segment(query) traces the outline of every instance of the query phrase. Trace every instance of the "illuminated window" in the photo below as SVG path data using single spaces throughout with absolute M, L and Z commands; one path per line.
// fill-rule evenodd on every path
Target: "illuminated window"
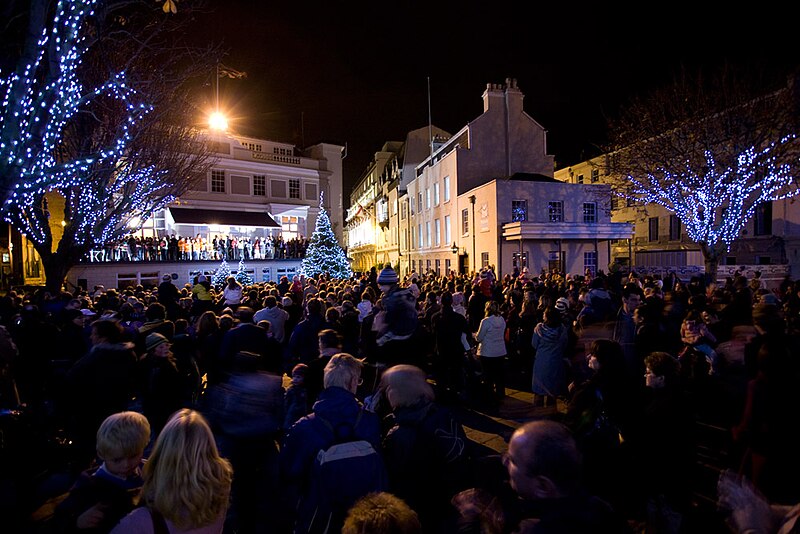
M 599 169 L 593 169 L 591 172 L 591 183 L 597 183 L 599 180 Z
M 444 240 L 446 244 L 450 243 L 451 241 L 451 232 L 450 223 L 451 217 L 447 214 L 444 219 L 444 228 L 445 238 Z
M 583 222 L 589 224 L 597 223 L 597 211 L 595 203 L 583 203 Z
M 548 201 L 548 206 L 549 222 L 563 222 L 563 201 Z
M 444 179 L 444 202 L 446 202 L 450 201 L 450 178 L 451 177 L 447 176 Z
M 520 222 L 527 221 L 527 200 L 512 200 L 512 222 Z
M 467 235 L 469 232 L 469 222 L 468 209 L 463 209 L 461 213 L 462 233 L 462 235 Z
M 439 205 L 439 200 L 440 196 L 439 191 L 439 184 L 437 181 L 434 185 L 434 206 Z
M 434 222 L 434 237 L 436 247 L 441 245 L 441 234 L 440 219 L 435 219 Z
M 588 252 L 584 252 L 584 272 L 589 271 L 592 275 L 596 274 L 597 264 L 597 251 L 590 251 Z

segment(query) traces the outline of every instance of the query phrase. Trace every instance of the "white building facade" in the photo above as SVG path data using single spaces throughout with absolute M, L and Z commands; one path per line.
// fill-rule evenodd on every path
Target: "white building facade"
M 402 250 L 407 262 L 401 262 L 401 270 L 445 274 L 451 271 L 466 273 L 492 266 L 499 275 L 527 267 L 531 269 L 551 268 L 581 274 L 588 268 L 593 271 L 608 264 L 610 239 L 629 238 L 632 228 L 626 223 L 611 223 L 601 188 L 570 185 L 556 182 L 553 177 L 554 157 L 546 153 L 546 130 L 522 110 L 523 95 L 513 80 L 507 80 L 505 85 L 489 84 L 483 95 L 484 112 L 452 137 L 416 168 L 416 178 L 409 182 L 406 199 L 409 207 L 408 245 Z M 557 204 L 559 216 L 553 215 Z

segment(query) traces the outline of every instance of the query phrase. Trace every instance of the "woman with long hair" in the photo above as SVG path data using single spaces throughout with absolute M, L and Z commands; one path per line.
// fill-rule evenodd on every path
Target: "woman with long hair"
M 142 506 L 129 514 L 113 529 L 112 534 L 150 534 L 159 531 L 175 533 L 209 534 L 222 532 L 228 504 L 233 473 L 229 462 L 219 456 L 213 435 L 205 419 L 197 411 L 182 409 L 173 415 L 158 436 L 153 450 L 144 467 L 144 484 L 142 490 Z

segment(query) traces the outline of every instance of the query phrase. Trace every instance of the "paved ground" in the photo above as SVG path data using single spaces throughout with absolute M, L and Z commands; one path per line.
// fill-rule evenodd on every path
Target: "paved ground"
M 461 420 L 468 437 L 480 445 L 499 453 L 506 452 L 508 441 L 515 429 L 525 423 L 533 420 L 552 417 L 558 411 L 563 412 L 566 407 L 560 401 L 557 407 L 538 408 L 533 406 L 532 393 L 514 389 L 507 389 L 505 398 L 496 413 L 489 413 L 484 410 L 462 407 L 454 409 Z

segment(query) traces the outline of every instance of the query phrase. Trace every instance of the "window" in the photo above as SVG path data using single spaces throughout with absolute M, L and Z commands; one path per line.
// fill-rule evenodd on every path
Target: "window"
M 418 195 L 418 211 L 421 211 L 423 208 L 423 195 L 421 191 L 420 191 Z
M 512 222 L 522 222 L 527 221 L 527 200 L 512 200 Z
M 659 230 L 658 217 L 650 217 L 648 223 L 648 240 L 651 242 L 658 241 L 658 236 Z
M 450 178 L 451 177 L 447 176 L 444 179 L 444 202 L 449 202 L 450 200 Z
M 418 238 L 417 242 L 418 244 L 418 248 L 422 248 L 424 246 L 422 228 L 422 223 L 418 224 Z
M 218 193 L 225 193 L 225 175 L 224 171 L 220 170 L 211 170 L 211 192 Z
M 401 220 L 405 220 L 407 217 L 408 208 L 407 203 L 403 202 L 400 204 L 401 212 Z
M 440 193 L 439 188 L 439 184 L 437 181 L 434 185 L 434 205 L 437 206 L 439 205 Z
M 489 265 L 489 253 L 487 252 L 482 252 L 481 255 L 481 262 L 482 268 L 487 268 Z
M 444 219 L 444 229 L 445 239 L 444 237 L 445 244 L 447 244 L 451 243 L 451 233 L 450 222 L 451 218 L 450 215 L 446 215 Z
M 772 234 L 772 202 L 765 202 L 756 207 L 754 221 L 754 235 L 759 236 L 768 235 Z
M 670 240 L 675 241 L 680 240 L 682 228 L 681 227 L 681 222 L 678 216 L 674 215 L 670 215 L 669 238 Z
M 590 224 L 597 223 L 597 214 L 596 203 L 583 203 L 583 222 L 586 224 Z
M 416 260 L 412 260 L 411 263 L 411 269 L 412 271 L 416 271 Z
M 253 196 L 266 196 L 266 176 L 262 175 L 255 175 L 253 178 Z
M 414 203 L 414 198 L 415 197 L 411 196 L 409 198 L 409 203 L 410 215 L 414 215 L 415 214 Z
M 431 260 L 426 260 L 426 273 L 430 273 L 431 271 Z
M 462 209 L 461 215 L 462 229 L 462 235 L 467 235 L 469 232 L 469 224 L 468 209 L 464 208 L 466 209 Z
M 441 245 L 441 228 L 440 219 L 435 219 L 434 222 L 434 237 L 436 247 Z
M 619 197 L 615 194 L 613 194 L 611 198 L 611 210 L 615 210 L 619 209 Z
M 446 259 L 445 262 L 445 275 L 449 275 L 449 274 L 451 271 L 451 261 L 450 259 Z
M 436 259 L 435 262 L 435 271 L 437 275 L 441 275 L 441 261 L 440 259 Z
M 562 250 L 563 251 L 550 251 L 548 254 L 548 271 L 552 272 L 553 271 L 562 272 L 565 264 L 565 256 L 566 252 Z
M 563 201 L 548 201 L 548 206 L 549 222 L 563 222 Z
M 599 180 L 599 169 L 593 169 L 591 172 L 591 183 L 597 183 Z
M 292 239 L 297 237 L 299 228 L 299 221 L 298 217 L 294 216 L 282 216 L 281 221 L 281 229 L 283 237 L 286 240 Z
M 431 247 L 431 228 L 430 221 L 426 221 L 425 225 L 426 233 L 426 241 L 425 243 L 427 247 Z
M 584 252 L 584 274 L 587 270 L 592 275 L 596 275 L 597 263 L 597 251 L 590 251 L 588 252 Z
M 576 180 L 578 184 L 583 184 L 584 182 L 584 176 L 583 174 L 579 174 L 578 176 L 577 174 L 577 180 Z
M 426 209 L 430 209 L 431 205 L 431 195 L 430 188 L 426 188 L 425 192 L 426 196 Z
M 300 199 L 300 179 L 289 179 L 289 198 L 294 199 Z

